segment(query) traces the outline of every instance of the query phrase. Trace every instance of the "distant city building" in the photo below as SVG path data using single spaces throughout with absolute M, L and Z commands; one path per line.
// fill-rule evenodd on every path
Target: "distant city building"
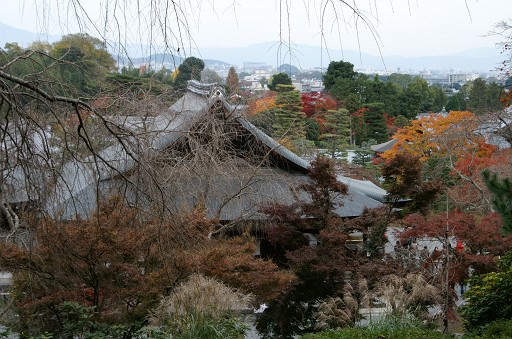
M 272 74 L 269 69 L 264 68 L 262 69 L 255 69 L 253 72 L 254 77 L 258 80 L 263 79 L 261 78 L 270 79 L 272 76 Z
M 467 74 L 449 74 L 448 77 L 448 83 L 463 83 L 467 81 Z
M 247 76 L 242 80 L 240 82 L 240 88 L 245 91 L 256 92 L 264 91 L 267 90 L 266 86 L 262 86 L 260 79 L 256 79 L 256 77 L 254 76 Z
M 302 91 L 305 92 L 319 92 L 323 91 L 324 87 L 323 82 L 319 80 L 313 79 L 303 79 L 302 82 Z
M 442 85 L 446 85 L 450 84 L 449 79 L 448 77 L 441 75 L 435 75 L 429 74 L 428 76 L 426 75 L 421 75 L 422 78 L 427 81 L 428 85 L 438 84 Z
M 263 62 L 244 62 L 243 65 L 243 71 L 248 72 L 254 74 L 255 71 L 258 70 L 265 70 L 268 72 L 270 72 L 272 70 L 272 66 L 267 64 Z
M 299 91 L 302 92 L 304 91 L 303 87 L 303 83 L 301 82 L 293 82 L 292 85 L 296 88 L 294 89 Z
M 467 74 L 460 73 L 456 74 L 449 74 L 448 77 L 448 83 L 452 84 L 453 83 L 463 83 L 477 79 L 480 75 L 475 73 L 471 74 Z

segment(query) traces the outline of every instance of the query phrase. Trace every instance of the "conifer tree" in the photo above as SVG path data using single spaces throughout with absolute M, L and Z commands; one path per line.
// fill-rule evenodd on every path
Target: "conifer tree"
M 240 88 L 239 81 L 239 77 L 234 67 L 230 67 L 226 80 L 226 84 L 227 90 L 229 94 L 237 94 L 239 91 L 239 86 Z
M 496 173 L 492 174 L 487 170 L 482 173 L 486 185 L 493 195 L 493 205 L 496 210 L 501 216 L 503 220 L 503 230 L 507 233 L 512 233 L 512 182 L 509 178 L 499 179 Z
M 348 110 L 344 109 L 340 109 L 338 110 L 328 110 L 324 116 L 325 117 L 325 121 L 324 125 L 325 129 L 325 133 L 320 134 L 320 138 L 323 139 L 328 140 L 330 144 L 330 150 L 332 159 L 335 157 L 335 152 L 341 148 L 347 147 L 350 142 L 350 121 L 349 114 Z
M 273 76 L 268 84 L 268 88 L 273 91 L 278 91 L 277 85 L 292 85 L 292 81 L 289 75 L 285 73 L 279 73 Z
M 273 126 L 274 130 L 274 137 L 279 140 L 287 139 L 293 141 L 305 139 L 305 115 L 302 111 L 302 103 L 300 95 L 298 91 L 295 90 L 291 91 L 280 91 L 276 97 L 276 107 L 274 110 L 275 122 Z
M 187 57 L 178 68 L 178 73 L 174 81 L 174 86 L 176 90 L 181 91 L 185 90 L 187 85 L 188 80 L 196 80 L 200 81 L 201 77 L 201 73 L 205 67 L 204 61 L 198 58 L 194 57 Z
M 369 109 L 364 112 L 364 120 L 368 127 L 368 139 L 375 139 L 379 143 L 387 141 L 389 138 L 387 134 L 387 129 L 384 116 L 384 103 L 371 103 L 366 105 L 365 106 Z

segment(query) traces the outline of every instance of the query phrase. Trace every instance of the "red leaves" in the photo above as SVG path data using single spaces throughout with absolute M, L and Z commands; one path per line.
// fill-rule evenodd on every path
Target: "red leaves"
M 330 96 L 322 92 L 306 92 L 301 94 L 301 98 L 303 103 L 303 111 L 308 119 L 320 112 L 324 112 L 328 110 L 336 110 L 337 104 L 334 99 Z
M 102 204 L 100 209 L 88 220 L 76 220 L 65 223 L 49 220 L 34 223 L 33 237 L 35 246 L 29 250 L 9 244 L 0 244 L 0 265 L 14 273 L 16 290 L 14 294 L 17 303 L 21 321 L 33 322 L 32 314 L 39 314 L 43 319 L 54 319 L 52 315 L 58 312 L 56 306 L 65 301 L 74 301 L 94 308 L 99 321 L 122 322 L 136 314 L 144 314 L 151 305 L 158 301 L 158 297 L 182 275 L 188 274 L 192 269 L 189 258 L 182 255 L 186 249 L 191 250 L 203 245 L 212 223 L 204 218 L 204 211 L 198 210 L 166 221 L 145 219 L 134 209 L 127 207 L 121 199 L 114 198 Z M 49 320 L 40 323 L 41 330 L 55 330 L 57 325 Z
M 280 270 L 276 264 L 271 261 L 254 257 L 255 248 L 252 240 L 245 237 L 237 237 L 229 239 L 215 239 L 208 243 L 206 247 L 189 255 L 193 256 L 199 271 L 222 281 L 230 286 L 240 289 L 246 293 L 250 293 L 256 296 L 259 302 L 268 302 L 278 297 L 296 278 L 292 273 L 286 270 Z
M 429 237 L 440 239 L 444 239 L 446 227 L 448 227 L 449 237 L 454 237 L 465 244 L 465 254 L 482 256 L 489 255 L 491 259 L 494 256 L 503 254 L 512 247 L 512 235 L 504 236 L 500 231 L 502 223 L 500 217 L 495 213 L 490 213 L 481 217 L 458 211 L 454 211 L 449 213 L 447 218 L 446 213 L 442 212 L 428 216 L 424 216 L 417 214 L 412 214 L 403 219 L 403 224 L 406 228 L 400 235 L 401 239 Z

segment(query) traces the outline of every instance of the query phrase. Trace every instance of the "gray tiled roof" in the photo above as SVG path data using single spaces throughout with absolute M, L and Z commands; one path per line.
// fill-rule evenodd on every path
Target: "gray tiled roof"
M 341 175 L 337 175 L 337 180 L 347 185 L 350 189 L 371 199 L 381 203 L 386 202 L 387 191 L 371 182 L 366 180 L 359 180 L 347 177 Z
M 390 140 L 380 144 L 370 146 L 370 148 L 374 151 L 378 153 L 382 153 L 386 151 L 391 150 L 398 141 L 397 139 L 392 139 Z
M 305 173 L 310 166 L 307 162 L 277 142 L 239 115 L 237 107 L 228 104 L 221 93 L 217 92 L 210 96 L 204 95 L 208 91 L 212 92 L 216 87 L 199 86 L 195 84 L 196 91 L 188 91 L 166 111 L 153 118 L 143 120 L 131 117 L 122 118 L 111 118 L 111 120 L 129 130 L 135 131 L 144 130 L 144 140 L 132 136 L 125 137 L 123 146 L 118 143 L 99 152 L 97 158 L 90 157 L 80 160 L 75 159 L 63 165 L 53 192 L 46 201 L 46 210 L 56 217 L 71 218 L 78 214 L 85 217 L 94 210 L 98 192 L 108 191 L 114 181 L 137 166 L 137 151 L 148 149 L 163 150 L 171 145 L 205 117 L 212 105 L 220 102 L 224 107 L 226 112 L 259 142 L 266 146 L 269 150 L 291 164 L 290 168 L 300 168 L 299 173 Z M 258 210 L 262 203 L 280 202 L 284 203 L 293 201 L 295 188 L 302 182 L 309 179 L 306 175 L 288 172 L 282 169 L 262 168 L 246 181 L 234 180 L 232 176 L 221 175 L 209 179 L 209 191 L 205 193 L 202 184 L 205 179 L 191 176 L 177 180 L 189 180 L 186 192 L 173 193 L 170 199 L 177 206 L 193 206 L 197 201 L 198 196 L 203 195 L 210 214 L 219 215 L 222 220 L 232 220 L 240 218 L 256 219 L 262 217 Z M 343 204 L 338 209 L 338 213 L 343 216 L 359 216 L 363 209 L 380 206 L 384 200 L 385 192 L 371 183 L 339 176 L 338 180 L 349 185 L 349 195 L 343 198 Z M 236 194 L 243 182 L 245 186 L 243 194 Z M 18 186 L 22 192 L 23 186 Z M 17 193 L 21 197 L 25 195 Z
M 252 168 L 249 173 L 242 172 L 232 173 L 220 171 L 213 175 L 206 177 L 192 177 L 187 175 L 175 178 L 171 184 L 164 189 L 174 192 L 168 201 L 170 208 L 178 211 L 187 205 L 189 209 L 203 202 L 210 217 L 217 217 L 221 220 L 260 219 L 265 217 L 261 212 L 261 207 L 268 204 L 290 204 L 298 200 L 307 202 L 311 199 L 308 194 L 298 189 L 300 185 L 311 181 L 309 177 L 303 174 L 290 172 L 276 168 Z M 337 203 L 336 211 L 340 216 L 347 217 L 359 216 L 365 208 L 372 208 L 382 206 L 382 202 L 371 197 L 354 187 L 349 186 L 349 193 L 345 196 L 341 195 L 336 198 Z
M 308 162 L 289 150 L 285 147 L 256 127 L 245 119 L 241 117 L 238 120 L 244 128 L 256 137 L 260 141 L 276 153 L 280 155 L 288 160 L 293 163 L 301 167 L 306 170 L 309 168 Z

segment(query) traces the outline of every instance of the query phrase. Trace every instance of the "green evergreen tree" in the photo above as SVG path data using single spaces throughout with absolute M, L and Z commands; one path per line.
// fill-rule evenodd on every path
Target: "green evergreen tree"
M 406 74 L 393 73 L 388 76 L 386 81 L 392 83 L 396 84 L 403 88 L 403 89 L 407 88 L 408 85 L 413 82 L 414 78 L 412 75 Z
M 368 127 L 367 136 L 371 139 L 375 139 L 379 143 L 387 141 L 389 138 L 387 134 L 387 128 L 384 116 L 384 103 L 371 103 L 364 106 L 368 109 L 364 113 L 364 121 Z
M 477 338 L 509 338 L 512 331 L 512 305 L 509 298 L 512 294 L 512 268 L 510 264 L 512 257 L 512 252 L 509 252 L 503 256 L 498 264 L 499 268 L 498 272 L 492 272 L 481 275 L 477 275 L 469 280 L 469 289 L 464 296 L 467 301 L 461 310 L 461 314 L 464 321 L 464 325 L 469 331 L 481 334 Z
M 487 90 L 487 107 L 489 111 L 494 112 L 499 111 L 502 107 L 501 98 L 503 90 L 503 86 L 497 83 L 493 82 L 494 83 L 489 84 Z
M 328 91 L 334 86 L 338 79 L 347 79 L 351 80 L 355 78 L 357 74 L 354 70 L 354 66 L 352 63 L 343 61 L 332 61 L 329 65 L 327 70 L 323 78 L 324 82 L 325 90 Z
M 276 108 L 273 109 L 274 116 L 273 135 L 276 139 L 281 139 L 285 138 L 294 141 L 304 139 L 306 135 L 305 130 L 305 115 L 302 111 L 302 103 L 300 93 L 294 90 L 295 91 L 289 91 L 279 92 L 276 98 Z
M 506 233 L 512 233 L 512 180 L 508 178 L 499 179 L 496 173 L 492 174 L 486 169 L 482 174 L 486 185 L 493 195 L 493 205 L 497 212 L 501 215 L 504 224 L 503 229 Z
M 102 41 L 87 34 L 78 33 L 63 36 L 61 40 L 53 43 L 49 51 L 50 56 L 61 61 L 58 65 L 58 70 L 62 79 L 62 84 L 80 94 L 92 95 L 100 91 L 101 84 L 101 80 L 108 74 L 117 69 L 115 61 L 107 50 L 106 44 Z
M 371 148 L 372 145 L 376 144 L 376 140 L 372 139 L 371 140 L 365 141 L 362 143 L 360 148 L 355 151 L 355 155 L 352 161 L 355 164 L 357 164 L 364 167 L 365 166 L 369 165 L 374 157 L 375 153 Z
M 400 106 L 399 97 L 403 90 L 400 86 L 394 83 L 390 82 L 382 82 L 376 74 L 373 80 L 367 80 L 364 85 L 365 91 L 364 90 L 365 95 L 364 99 L 366 103 L 377 102 L 382 102 L 384 105 L 384 110 L 392 116 L 398 115 L 399 110 Z
M 444 91 L 441 87 L 437 85 L 434 85 L 429 87 L 429 91 L 431 100 L 430 99 L 431 105 L 429 111 L 436 112 L 440 112 L 446 105 L 448 100 L 446 95 Z
M 501 109 L 501 102 L 500 100 L 502 92 L 502 86 L 496 83 L 488 84 L 483 78 L 478 78 L 463 86 L 467 95 L 467 109 L 476 114 L 480 114 L 498 111 Z
M 359 110 L 367 100 L 369 90 L 371 87 L 371 82 L 365 74 L 356 73 L 355 77 L 349 78 L 343 78 L 341 77 L 336 79 L 334 84 L 330 88 L 330 94 L 339 102 L 341 106 L 352 112 Z
M 410 125 L 410 124 L 409 120 L 402 115 L 398 115 L 395 120 L 394 125 L 399 128 L 402 128 L 406 126 Z
M 306 135 L 307 140 L 314 141 L 318 141 L 318 140 L 320 136 L 320 125 L 313 117 L 306 119 L 305 123 Z
M 450 96 L 445 107 L 446 111 L 453 111 L 451 110 L 459 111 L 463 111 L 467 109 L 466 94 L 462 91 Z
M 475 114 L 484 113 L 487 109 L 487 85 L 484 79 L 478 78 L 474 80 L 469 84 L 469 92 L 468 101 L 467 105 L 469 110 Z
M 289 75 L 285 73 L 278 73 L 273 76 L 268 84 L 268 88 L 273 91 L 276 91 L 278 85 L 292 85 L 292 81 Z
M 420 113 L 429 111 L 432 105 L 430 99 L 429 89 L 428 84 L 423 78 L 415 77 L 407 86 L 400 96 L 400 109 L 399 114 L 403 115 L 409 119 L 413 119 Z
M 205 66 L 204 62 L 200 59 L 195 57 L 187 57 L 178 68 L 179 72 L 174 81 L 174 87 L 178 90 L 183 90 L 186 88 L 188 80 L 196 80 L 200 81 L 201 77 L 201 73 Z
M 352 143 L 356 145 L 360 145 L 367 139 L 368 133 L 368 127 L 364 119 L 364 114 L 363 110 L 360 110 L 352 114 L 351 121 L 352 139 Z
M 328 140 L 331 157 L 334 158 L 337 150 L 344 149 L 349 146 L 350 142 L 350 119 L 348 110 L 344 109 L 340 109 L 338 110 L 328 110 L 324 116 L 326 121 L 324 124 L 325 132 L 320 135 L 320 139 Z

